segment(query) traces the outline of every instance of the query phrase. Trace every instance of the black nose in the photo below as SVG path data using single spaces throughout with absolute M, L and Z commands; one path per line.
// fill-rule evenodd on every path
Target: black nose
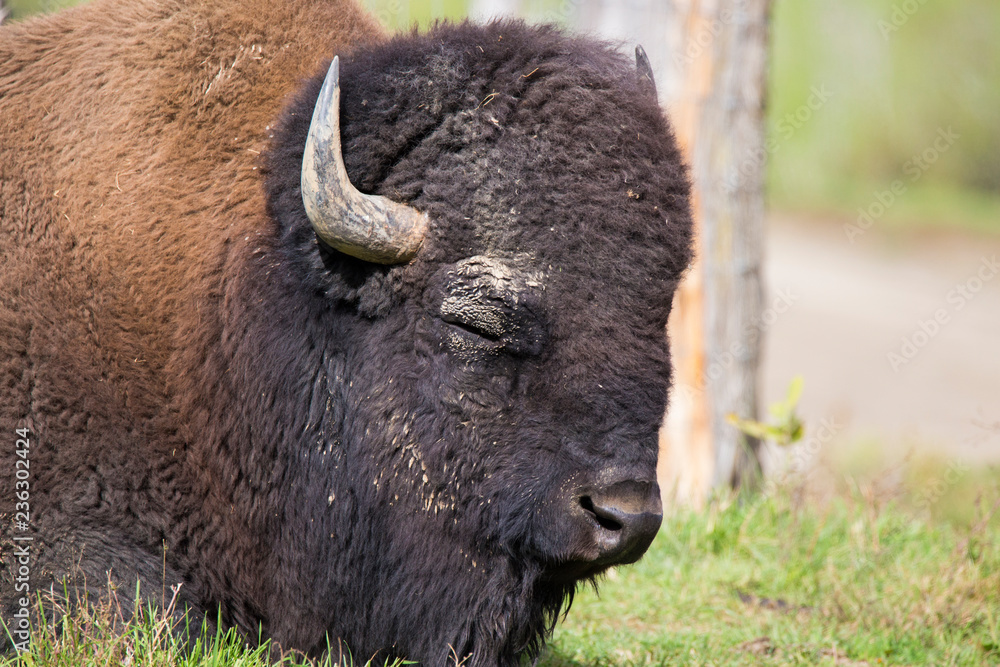
M 656 483 L 628 480 L 618 482 L 606 487 L 590 491 L 578 499 L 583 518 L 589 524 L 593 537 L 594 557 L 591 562 L 598 565 L 608 565 L 632 563 L 639 559 L 648 548 L 662 523 L 662 507 L 659 488 Z

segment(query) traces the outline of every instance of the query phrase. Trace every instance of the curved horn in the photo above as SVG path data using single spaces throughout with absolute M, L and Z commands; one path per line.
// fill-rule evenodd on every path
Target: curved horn
M 383 264 L 403 263 L 412 258 L 418 250 L 429 226 L 429 217 L 415 209 L 380 196 L 363 194 L 350 183 L 342 157 L 339 118 L 340 95 L 339 82 L 339 58 L 335 57 L 329 69 L 314 109 L 302 162 L 301 189 L 305 210 L 319 238 L 333 248 L 363 260 Z
M 637 71 L 641 85 L 649 90 L 655 99 L 657 96 L 657 91 L 651 63 L 644 49 L 641 45 L 637 45 L 635 50 Z

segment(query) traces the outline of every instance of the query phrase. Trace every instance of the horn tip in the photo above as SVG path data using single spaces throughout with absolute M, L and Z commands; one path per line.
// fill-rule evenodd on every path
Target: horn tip
M 637 72 L 642 85 L 650 91 L 654 97 L 657 97 L 657 93 L 653 69 L 647 53 L 641 44 L 637 44 L 635 48 L 635 55 Z

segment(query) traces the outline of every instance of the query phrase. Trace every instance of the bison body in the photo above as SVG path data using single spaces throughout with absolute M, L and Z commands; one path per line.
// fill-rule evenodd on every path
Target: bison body
M 348 2 L 311 0 L 95 0 L 85 7 L 0 28 L 0 433 L 12 443 L 17 428 L 30 430 L 30 530 L 15 525 L 14 466 L 0 466 L 3 543 L 0 610 L 8 621 L 18 604 L 13 538 L 31 536 L 31 592 L 67 582 L 86 597 L 101 595 L 110 583 L 155 596 L 179 582 L 181 608 L 313 655 L 343 641 L 358 656 L 402 656 L 428 664 L 511 665 L 538 647 L 578 582 L 641 555 L 658 527 L 657 436 L 670 378 L 664 330 L 674 289 L 690 257 L 687 179 L 665 120 L 635 64 L 597 43 L 515 23 L 440 26 L 425 34 L 387 38 L 370 18 Z M 303 207 L 300 182 L 308 124 L 329 60 L 342 55 L 342 148 L 351 183 L 427 214 L 430 230 L 413 260 L 377 266 L 319 243 Z

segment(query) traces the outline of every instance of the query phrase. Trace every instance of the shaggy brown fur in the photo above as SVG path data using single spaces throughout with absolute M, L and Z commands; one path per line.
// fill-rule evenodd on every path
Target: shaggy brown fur
M 687 179 L 669 128 L 641 71 L 604 44 L 514 22 L 449 25 L 389 39 L 353 5 L 330 0 L 97 0 L 79 9 L 0 29 L 0 438 L 31 429 L 32 591 L 65 579 L 91 597 L 104 591 L 107 576 L 128 592 L 139 578 L 148 595 L 181 581 L 180 608 L 210 619 L 315 655 L 342 638 L 356 655 L 410 658 L 444 666 L 452 653 L 470 667 L 512 666 L 537 651 L 578 581 L 642 555 L 660 522 L 655 475 L 658 429 L 671 379 L 664 330 L 674 289 L 690 257 Z M 342 116 L 346 169 L 357 187 L 413 206 L 429 215 L 432 229 L 413 262 L 386 268 L 350 258 L 319 244 L 302 207 L 299 180 L 307 127 L 328 57 L 344 55 Z M 13 538 L 12 465 L 0 468 L 0 613 L 10 619 Z M 624 494 L 619 523 L 596 508 L 615 492 Z M 625 541 L 635 514 L 646 528 Z
M 110 395 L 134 414 L 151 417 L 162 409 L 162 380 L 157 377 L 179 341 L 170 339 L 178 319 L 197 318 L 175 295 L 195 289 L 209 295 L 221 289 L 219 262 L 229 246 L 251 243 L 267 218 L 257 170 L 274 122 L 289 94 L 333 54 L 384 38 L 381 27 L 347 0 L 215 0 L 208 2 L 97 0 L 83 7 L 5 27 L 0 36 L 0 214 L 4 268 L 1 295 L 22 294 L 17 307 L 39 309 L 1 320 L 13 329 L 3 335 L 5 372 L 20 383 L 37 374 L 37 396 L 53 373 L 71 379 L 70 386 L 81 392 L 79 415 L 108 404 Z M 59 368 L 25 369 L 24 358 L 46 349 L 80 350 L 76 359 L 53 358 Z M 53 296 L 63 309 L 57 329 L 29 331 L 29 324 L 50 317 Z M 121 353 L 101 364 L 105 377 L 90 377 L 96 359 L 108 348 Z M 9 415 L 23 418 L 31 412 L 29 405 L 3 405 Z M 135 324 L 127 331 L 118 327 L 124 320 Z
M 85 510 L 97 542 L 115 544 L 105 525 L 118 524 L 123 580 L 129 581 L 128 549 L 160 543 L 162 535 L 185 543 L 197 536 L 244 535 L 243 517 L 222 514 L 212 520 L 237 522 L 237 527 L 201 531 L 187 524 L 203 505 L 228 506 L 231 499 L 204 497 L 217 483 L 190 478 L 203 464 L 192 460 L 186 446 L 199 436 L 173 417 L 171 359 L 197 343 L 189 333 L 212 305 L 228 298 L 226 278 L 233 256 L 257 241 L 268 219 L 258 170 L 275 119 L 295 88 L 333 54 L 385 39 L 382 27 L 348 0 L 213 0 L 209 3 L 160 0 L 96 0 L 84 6 L 0 29 L 0 342 L 0 423 L 9 437 L 15 425 L 33 429 L 33 507 L 65 506 L 69 499 Z M 239 600 L 263 600 L 274 583 L 264 564 L 238 555 L 255 545 L 198 543 L 204 556 L 195 566 L 209 587 L 252 589 L 232 591 Z M 75 510 L 57 520 L 39 511 L 34 516 L 40 560 L 32 570 L 34 591 L 44 586 L 88 535 Z M 212 569 L 224 552 L 251 574 L 235 583 Z M 125 507 L 150 520 L 146 525 L 119 525 Z M 233 608 L 231 620 L 253 626 L 260 614 Z M 4 485 L 2 522 L 8 527 L 11 496 Z M 150 562 L 150 581 L 163 579 L 156 562 Z M 187 600 L 205 595 L 188 582 Z M 82 558 L 107 558 L 91 549 Z

